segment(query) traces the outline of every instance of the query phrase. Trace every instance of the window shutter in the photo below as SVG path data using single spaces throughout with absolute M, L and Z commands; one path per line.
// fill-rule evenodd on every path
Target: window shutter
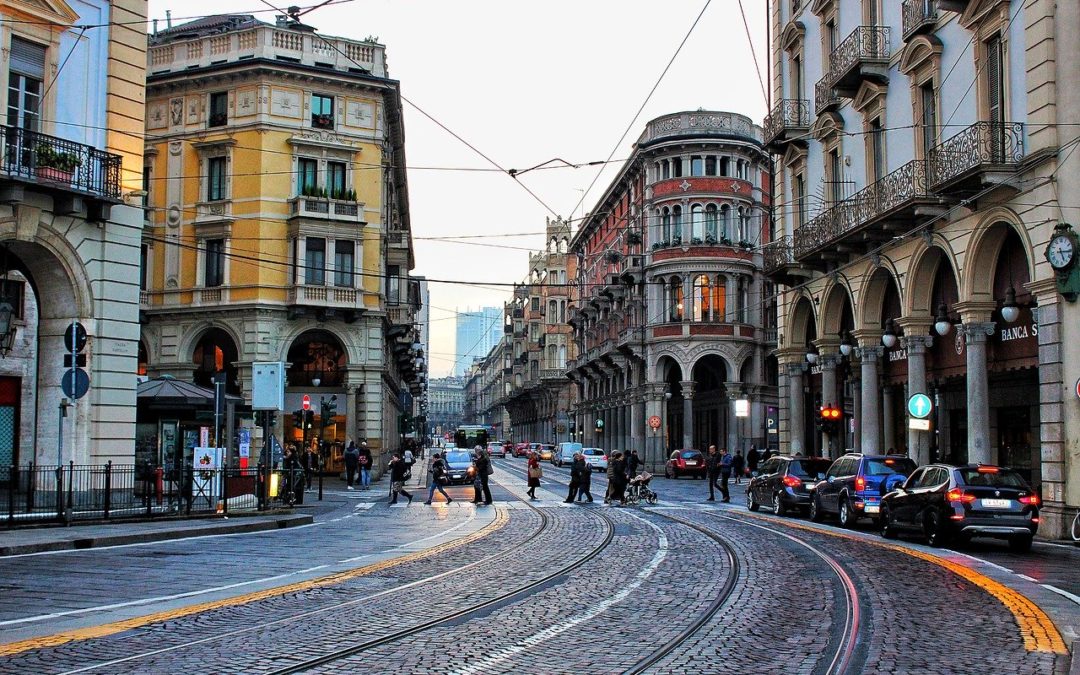
M 989 121 L 993 123 L 1004 122 L 1003 107 L 1002 48 L 1000 36 L 996 36 L 986 42 L 986 53 L 987 59 L 986 68 Z
M 43 46 L 12 36 L 11 43 L 10 60 L 9 64 L 12 71 L 40 80 L 44 80 L 45 68 L 45 58 L 46 50 Z

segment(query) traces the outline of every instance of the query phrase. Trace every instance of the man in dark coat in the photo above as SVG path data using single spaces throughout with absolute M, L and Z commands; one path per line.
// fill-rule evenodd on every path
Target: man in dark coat
M 731 476 L 733 463 L 733 459 L 725 447 L 720 452 L 720 457 L 719 461 L 721 482 L 720 487 L 723 497 L 722 502 L 726 503 L 730 501 L 730 496 L 728 482 Z
M 720 475 L 720 455 L 717 453 L 715 445 L 710 445 L 707 450 L 706 459 L 706 464 L 707 478 L 709 485 L 709 496 L 707 501 L 715 501 L 715 494 L 716 482 Z
M 593 502 L 593 498 L 591 494 L 591 481 L 592 467 L 585 459 L 582 454 L 576 455 L 574 464 L 576 468 L 580 464 L 578 482 L 579 480 L 577 501 L 580 501 L 583 495 L 589 503 Z
M 489 486 L 489 473 L 491 469 L 490 459 L 482 446 L 477 446 L 474 450 L 474 465 L 476 468 L 476 475 L 474 479 L 474 504 L 492 505 L 492 498 Z
M 625 491 L 627 483 L 626 476 L 626 462 L 621 452 L 616 452 L 609 466 L 614 465 L 614 470 L 609 473 L 610 500 L 613 506 L 618 506 L 625 504 Z
M 344 453 L 344 461 L 346 470 L 347 484 L 347 490 L 353 490 L 354 481 L 359 467 L 359 459 L 360 457 L 359 450 L 354 442 L 350 441 Z
M 757 471 L 759 460 L 759 454 L 755 445 L 751 445 L 750 449 L 747 454 L 746 459 L 747 467 L 751 474 Z
M 637 475 L 641 462 L 641 461 L 636 450 L 632 450 L 627 460 L 627 471 L 626 475 L 628 479 L 632 479 Z
M 403 454 L 399 451 L 394 454 L 390 462 L 391 488 L 392 498 L 390 504 L 397 504 L 398 494 L 403 494 L 408 499 L 410 504 L 413 498 L 411 494 L 404 489 L 405 481 L 405 477 L 409 469 L 409 465 L 404 460 Z

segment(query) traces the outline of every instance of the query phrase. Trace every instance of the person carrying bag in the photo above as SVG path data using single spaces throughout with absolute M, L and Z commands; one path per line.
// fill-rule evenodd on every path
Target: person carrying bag
M 540 486 L 540 480 L 543 474 L 539 461 L 535 453 L 530 453 L 528 460 L 528 477 L 527 484 L 529 488 L 527 492 L 531 500 L 536 500 L 535 490 Z

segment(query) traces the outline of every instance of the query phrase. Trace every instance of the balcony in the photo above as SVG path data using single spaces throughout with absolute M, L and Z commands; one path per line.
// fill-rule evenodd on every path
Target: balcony
M 566 380 L 566 370 L 563 368 L 545 368 L 540 370 L 540 379 L 545 380 Z
M 955 195 L 975 191 L 985 186 L 1004 183 L 1015 171 L 1024 156 L 1024 125 L 1020 123 L 977 122 L 937 146 L 931 151 L 929 163 L 929 184 L 936 191 L 946 194 Z
M 932 32 L 938 18 L 937 0 L 904 0 L 902 7 L 903 40 L 906 42 L 916 35 Z
M 890 240 L 895 231 L 909 229 L 920 222 L 941 212 L 940 199 L 929 190 L 926 161 L 915 160 L 861 190 L 851 197 L 827 209 L 795 231 L 793 239 L 793 259 L 799 263 L 823 265 L 831 260 L 843 260 L 853 254 L 860 255 L 882 242 Z
M 766 276 L 779 283 L 793 287 L 811 276 L 811 269 L 797 262 L 793 254 L 793 238 L 789 235 L 764 245 L 762 249 L 763 261 L 763 271 Z
M 810 121 L 809 101 L 800 99 L 781 99 L 765 119 L 763 136 L 766 147 L 775 151 L 781 151 L 789 143 L 795 142 L 805 145 L 809 131 Z
M 336 221 L 352 223 L 363 223 L 364 203 L 353 201 L 310 196 L 298 196 L 289 200 L 291 217 L 295 217 Z
M 66 193 L 72 193 L 112 203 L 121 203 L 121 157 L 83 144 L 17 127 L 0 126 L 3 131 L 3 159 L 2 172 L 7 178 Z
M 823 94 L 821 90 L 822 84 L 835 90 L 836 95 L 844 97 L 852 97 L 864 81 L 872 81 L 882 84 L 887 83 L 887 74 L 890 51 L 890 28 L 883 26 L 859 26 L 834 49 L 829 58 L 829 69 L 825 75 L 818 83 L 818 103 L 820 112 L 821 98 Z
M 319 285 L 297 284 L 287 290 L 287 303 L 290 307 L 290 319 L 306 315 L 314 315 L 324 321 L 338 316 L 342 318 L 348 323 L 354 322 L 363 310 L 359 307 L 360 293 L 356 288 Z
M 825 78 L 816 83 L 815 88 L 815 114 L 819 115 L 835 109 L 840 106 L 841 101 L 835 90 Z

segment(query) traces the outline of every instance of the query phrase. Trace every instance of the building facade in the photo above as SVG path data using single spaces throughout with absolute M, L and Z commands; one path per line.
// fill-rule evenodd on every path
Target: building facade
M 577 420 L 586 444 L 619 450 L 638 449 L 653 471 L 662 466 L 669 451 L 680 448 L 705 448 L 711 444 L 732 449 L 771 444 L 768 421 L 775 412 L 776 388 L 774 294 L 761 274 L 761 247 L 770 241 L 768 212 L 770 188 L 768 157 L 761 142 L 761 129 L 739 114 L 698 110 L 664 116 L 649 122 L 626 163 L 569 244 L 571 257 L 578 260 L 577 290 L 569 316 L 580 354 L 568 367 L 578 392 Z
M 468 310 L 457 313 L 455 337 L 455 375 L 462 376 L 468 373 L 472 367 L 474 360 L 484 358 L 502 337 L 502 328 L 503 310 L 497 307 L 485 307 L 475 311 Z
M 139 321 L 138 304 L 139 239 L 143 217 L 136 193 L 141 188 L 146 0 L 84 0 L 70 5 L 60 0 L 41 2 L 0 2 L 0 84 L 8 93 L 0 184 L 0 424 L 0 480 L 5 480 L 7 465 L 133 462 Z M 88 337 L 76 358 L 76 372 L 64 364 L 65 332 L 77 322 Z M 61 407 L 66 417 L 62 439 L 56 422 Z M 62 377 L 76 384 L 65 392 Z
M 428 384 L 427 397 L 428 403 L 427 420 L 428 434 L 442 435 L 453 432 L 459 424 L 468 423 L 465 418 L 466 396 L 466 378 L 451 376 L 431 379 Z
M 920 463 L 931 461 L 998 463 L 1015 467 L 1041 489 L 1045 506 L 1040 534 L 1059 537 L 1080 500 L 1080 450 L 1067 440 L 1080 434 L 1080 408 L 1072 386 L 1080 376 L 1075 260 L 1047 249 L 1051 241 L 1076 242 L 1065 195 L 1080 194 L 1076 158 L 1068 163 L 1080 129 L 1080 48 L 1072 32 L 1080 22 L 1078 4 L 1033 0 L 904 0 L 816 0 L 773 3 L 772 88 L 776 104 L 765 123 L 765 140 L 775 159 L 778 240 L 766 250 L 766 271 L 784 286 L 779 310 L 782 405 L 780 425 L 785 450 L 834 456 L 845 449 L 907 452 Z M 915 394 L 926 394 L 934 404 L 928 430 L 910 429 L 907 402 Z M 844 424 L 833 433 L 819 433 L 813 421 L 822 405 L 842 408 Z
M 513 339 L 511 333 L 503 331 L 503 337 L 491 350 L 485 358 L 475 363 L 466 377 L 465 396 L 465 422 L 469 424 L 479 424 L 489 427 L 491 440 L 505 440 L 511 438 L 512 426 L 510 416 L 502 400 L 512 389 L 510 382 L 512 378 L 511 356 Z
M 205 384 L 223 375 L 227 390 L 251 402 L 253 362 L 287 362 L 286 411 L 300 410 L 302 398 L 336 401 L 336 410 L 313 406 L 322 439 L 333 444 L 365 439 L 376 455 L 384 456 L 401 443 L 401 420 L 417 410 L 412 399 L 422 392 L 424 361 L 415 318 L 421 304 L 419 282 L 409 277 L 413 261 L 399 85 L 388 76 L 384 46 L 376 43 L 315 35 L 311 28 L 281 16 L 271 25 L 247 15 L 218 15 L 176 26 L 151 36 L 148 57 L 145 184 L 148 207 L 143 237 L 142 354 L 147 372 Z M 292 442 L 304 437 L 289 414 L 279 416 L 275 433 Z

